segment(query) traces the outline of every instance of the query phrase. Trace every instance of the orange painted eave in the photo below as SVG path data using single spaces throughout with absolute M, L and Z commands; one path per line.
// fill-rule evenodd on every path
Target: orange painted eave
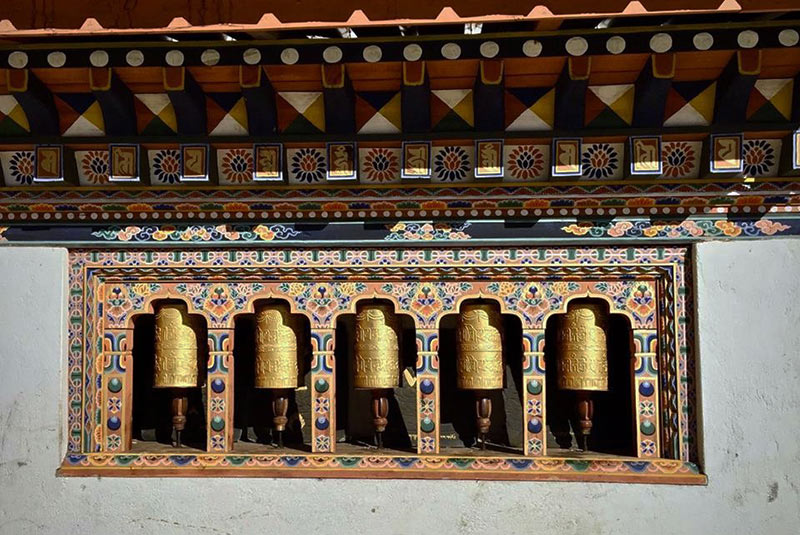
M 122 23 L 106 27 L 94 17 L 87 16 L 79 27 L 60 27 L 58 14 L 52 16 L 52 20 L 44 22 L 38 27 L 24 27 L 37 23 L 28 21 L 23 23 L 21 14 L 15 17 L 15 6 L 7 4 L 12 18 L 0 19 L 0 38 L 23 38 L 77 36 L 171 34 L 198 32 L 224 33 L 324 29 L 343 27 L 358 28 L 362 27 L 454 24 L 557 20 L 584 18 L 641 16 L 648 15 L 669 16 L 693 14 L 783 11 L 792 10 L 792 3 L 785 0 L 720 0 L 708 2 L 689 2 L 693 5 L 706 4 L 701 8 L 665 9 L 677 4 L 683 6 L 685 2 L 662 2 L 643 0 L 630 0 L 623 9 L 616 11 L 597 11 L 591 12 L 575 9 L 571 12 L 566 4 L 574 4 L 576 8 L 582 6 L 591 6 L 596 9 L 598 2 L 577 1 L 563 2 L 553 9 L 543 4 L 535 5 L 525 14 L 486 14 L 461 16 L 455 8 L 444 6 L 435 18 L 389 18 L 372 20 L 359 8 L 338 20 L 292 21 L 288 14 L 281 20 L 282 13 L 264 13 L 254 23 L 213 22 L 206 24 L 193 24 L 182 16 L 174 17 L 168 25 L 125 27 Z M 502 7 L 493 6 L 487 9 L 519 10 L 520 2 L 512 2 Z M 147 17 L 137 16 L 134 24 Z M 7 0 L 10 4 L 21 0 Z M 147 20 L 158 20 L 157 15 Z M 475 12 L 474 6 L 469 12 Z

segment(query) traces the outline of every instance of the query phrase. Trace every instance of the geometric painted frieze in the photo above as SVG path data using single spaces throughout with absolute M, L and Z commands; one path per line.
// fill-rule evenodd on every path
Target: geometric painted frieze
M 504 102 L 505 110 L 505 130 L 510 131 L 521 131 L 552 130 L 554 122 L 555 89 L 551 87 L 533 87 L 529 88 L 506 88 Z
M 585 117 L 584 126 L 592 128 L 614 128 L 630 126 L 633 116 L 633 109 L 635 88 L 634 84 L 625 84 L 623 85 L 611 85 L 589 86 L 585 98 Z
M 432 170 L 432 182 L 460 182 L 473 179 L 473 169 L 474 145 L 447 145 L 433 147 Z
M 16 99 L 13 95 L 0 95 L 0 136 L 18 136 L 30 133 L 30 127 L 28 119 L 24 111 Z
M 288 148 L 286 151 L 288 182 L 294 184 L 304 184 L 325 183 L 328 168 L 325 148 L 304 147 L 306 148 Z
M 436 131 L 458 131 L 471 130 L 474 126 L 473 89 L 449 89 L 445 90 L 431 90 L 431 130 Z
M 172 103 L 169 97 L 166 93 L 149 93 L 145 94 L 136 94 L 134 100 L 134 105 L 137 121 L 137 127 L 139 135 L 148 136 L 157 136 L 172 135 L 178 133 L 177 118 L 176 113 Z
M 399 91 L 371 91 L 356 93 L 355 106 L 356 129 L 359 134 L 393 134 L 400 133 L 402 129 L 401 102 L 402 96 Z
M 276 105 L 278 120 L 278 128 L 281 133 L 292 134 L 317 134 L 325 132 L 325 110 L 323 92 L 278 92 L 276 96 Z
M 100 104 L 93 94 L 75 93 L 63 93 L 54 96 L 54 100 L 59 116 L 61 135 L 66 137 L 93 136 L 105 136 L 105 124 Z
M 582 177 L 590 179 L 619 179 L 623 177 L 623 171 L 622 160 L 624 148 L 624 143 L 583 143 L 582 148 L 582 156 L 581 161 Z
M 206 105 L 208 132 L 210 136 L 223 135 L 235 136 L 240 135 L 248 135 L 248 121 L 246 104 L 244 96 L 240 93 L 206 93 Z
M 782 122 L 791 120 L 793 89 L 793 79 L 762 79 L 756 80 L 750 95 L 747 108 L 747 122 Z
M 401 181 L 401 158 L 402 152 L 399 147 L 359 147 L 359 172 L 360 182 L 377 184 L 386 183 L 397 183 Z
M 548 178 L 550 171 L 550 146 L 542 144 L 506 144 L 504 148 L 504 181 L 527 181 L 544 180 Z
M 666 100 L 664 121 L 663 126 L 709 126 L 713 118 L 716 89 L 717 85 L 716 81 L 695 81 L 693 82 L 674 82 L 670 88 Z
M 216 154 L 218 178 L 220 185 L 235 185 L 251 183 L 253 182 L 254 161 L 252 148 L 233 148 L 229 149 L 217 149 Z

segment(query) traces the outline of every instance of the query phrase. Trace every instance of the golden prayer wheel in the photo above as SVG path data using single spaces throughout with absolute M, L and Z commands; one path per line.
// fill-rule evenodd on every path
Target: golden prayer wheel
M 199 378 L 197 336 L 185 305 L 169 303 L 158 306 L 155 317 L 155 345 L 154 388 L 184 388 L 197 387 Z
M 299 387 L 299 378 L 298 351 L 302 346 L 299 342 L 300 325 L 297 316 L 292 315 L 287 304 L 270 304 L 258 307 L 256 311 L 256 339 L 255 378 L 254 387 L 259 388 L 282 389 L 292 389 Z
M 574 301 L 569 303 L 567 312 L 562 321 L 558 334 L 558 385 L 559 389 L 576 391 L 576 406 L 583 450 L 587 450 L 588 437 L 591 433 L 594 408 L 591 391 L 608 391 L 608 367 L 607 348 L 608 314 L 604 305 L 596 302 L 584 301 Z
M 493 303 L 475 303 L 462 306 L 457 329 L 457 386 L 461 389 L 475 391 L 476 426 L 482 449 L 486 449 L 486 438 L 491 426 L 492 403 L 486 391 L 502 389 L 504 373 L 502 316 L 498 306 Z
M 355 366 L 354 387 L 358 389 L 389 389 L 399 386 L 400 374 L 399 359 L 400 329 L 398 320 L 394 313 L 392 305 L 377 303 L 359 304 L 356 318 L 355 349 Z
M 197 335 L 186 307 L 183 303 L 164 303 L 157 307 L 155 317 L 155 341 L 154 388 L 172 388 L 172 423 L 175 434 L 175 447 L 181 447 L 181 434 L 185 427 L 187 419 L 188 397 L 184 389 L 198 386 L 199 374 Z
M 502 322 L 500 310 L 495 304 L 486 303 L 464 305 L 461 310 L 457 332 L 457 385 L 459 389 L 474 390 L 494 390 L 503 388 L 503 345 Z
M 574 301 L 569 304 L 568 310 L 563 319 L 558 336 L 558 388 L 567 390 L 608 391 L 608 371 L 607 348 L 608 315 L 602 304 Z

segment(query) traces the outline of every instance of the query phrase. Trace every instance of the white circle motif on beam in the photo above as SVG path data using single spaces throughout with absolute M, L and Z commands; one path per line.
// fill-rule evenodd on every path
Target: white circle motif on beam
M 48 54 L 47 59 L 48 63 L 51 67 L 58 68 L 63 67 L 66 62 L 66 53 L 59 51 L 55 51 Z
M 568 39 L 565 45 L 565 48 L 568 53 L 573 56 L 582 56 L 587 52 L 588 48 L 588 43 L 585 38 L 581 37 L 573 37 Z
M 696 34 L 693 38 L 693 44 L 696 49 L 704 51 L 709 49 L 713 46 L 714 40 L 713 36 L 707 32 L 701 32 Z
M 749 49 L 756 46 L 759 40 L 759 35 L 754 31 L 750 30 L 746 30 L 739 33 L 737 37 L 737 42 L 741 48 Z
M 202 63 L 207 66 L 212 66 L 217 65 L 220 60 L 220 54 L 217 50 L 213 49 L 208 49 L 203 51 L 200 58 Z
M 796 30 L 792 29 L 786 29 L 779 32 L 778 39 L 781 45 L 789 47 L 797 45 L 800 40 L 800 35 Z
M 456 43 L 451 42 L 443 45 L 441 49 L 441 53 L 444 58 L 451 60 L 458 59 L 461 54 L 461 47 Z
M 243 61 L 248 65 L 254 65 L 258 64 L 261 60 L 262 56 L 260 51 L 255 48 L 249 48 L 243 52 Z
M 418 61 L 422 57 L 423 51 L 421 46 L 417 44 L 410 44 L 404 47 L 403 54 L 404 58 L 408 61 Z
M 94 50 L 90 55 L 89 59 L 91 65 L 95 67 L 99 68 L 106 67 L 109 61 L 109 56 L 107 52 L 103 50 Z
M 166 63 L 170 66 L 175 67 L 182 66 L 184 61 L 184 55 L 181 51 L 177 50 L 171 50 L 166 53 L 165 58 Z
M 613 36 L 608 39 L 606 45 L 606 49 L 612 54 L 620 54 L 625 50 L 626 46 L 626 42 L 624 38 L 620 36 Z
M 665 33 L 657 33 L 651 37 L 649 45 L 652 51 L 658 53 L 664 53 L 668 51 L 672 48 L 673 42 L 672 38 L 669 34 Z
M 500 47 L 496 42 L 492 41 L 486 41 L 480 45 L 480 52 L 483 57 L 488 58 L 492 58 L 496 57 L 499 53 Z
M 336 63 L 342 60 L 343 54 L 341 49 L 337 46 L 328 46 L 323 52 L 323 59 L 328 63 Z
M 133 67 L 141 66 L 144 62 L 144 55 L 142 51 L 138 50 L 130 50 L 126 55 L 126 60 L 127 64 Z
M 382 57 L 382 51 L 380 47 L 375 45 L 371 45 L 366 47 L 365 47 L 362 53 L 364 60 L 370 63 L 374 63 L 380 61 Z
M 26 67 L 28 63 L 28 56 L 25 52 L 19 51 L 15 51 L 9 54 L 8 61 L 9 66 L 17 69 L 21 69 Z
M 528 57 L 536 57 L 540 55 L 542 51 L 543 47 L 542 42 L 535 40 L 528 40 L 523 43 L 522 50 L 524 55 Z
M 287 48 L 282 50 L 280 55 L 281 61 L 285 64 L 291 65 L 297 63 L 299 60 L 299 52 L 294 48 Z

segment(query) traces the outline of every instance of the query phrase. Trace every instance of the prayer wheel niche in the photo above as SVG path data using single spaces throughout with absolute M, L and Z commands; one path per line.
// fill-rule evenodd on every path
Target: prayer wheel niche
M 181 432 L 185 429 L 188 404 L 187 389 L 199 387 L 199 375 L 197 334 L 184 304 L 162 304 L 157 307 L 155 318 L 155 341 L 154 388 L 169 388 L 172 392 L 172 424 L 175 435 L 175 447 L 181 447 Z
M 609 320 L 605 307 L 599 303 L 583 301 L 574 301 L 569 304 L 567 312 L 562 321 L 558 334 L 558 358 L 557 373 L 559 389 L 576 391 L 578 419 L 582 438 L 582 448 L 586 451 L 588 438 L 591 432 L 594 407 L 591 391 L 608 391 L 607 337 Z
M 299 319 L 291 314 L 289 307 L 284 304 L 270 304 L 256 307 L 256 347 L 254 388 L 272 389 L 273 428 L 276 432 L 278 446 L 283 446 L 283 436 L 288 420 L 287 416 L 289 391 L 299 386 L 299 351 L 302 346 L 300 339 L 301 332 Z
M 457 329 L 457 385 L 461 390 L 474 390 L 476 407 L 476 425 L 482 449 L 486 449 L 486 439 L 491 423 L 492 404 L 487 394 L 489 390 L 502 390 L 504 375 L 502 317 L 498 306 L 492 303 L 479 303 L 462 306 Z
M 394 313 L 391 305 L 379 303 L 363 303 L 358 306 L 356 320 L 354 389 L 370 389 L 373 395 L 372 410 L 377 445 L 380 449 L 383 445 L 382 435 L 388 423 L 387 419 L 389 408 L 388 391 L 398 386 L 400 378 L 400 330 L 398 318 Z

